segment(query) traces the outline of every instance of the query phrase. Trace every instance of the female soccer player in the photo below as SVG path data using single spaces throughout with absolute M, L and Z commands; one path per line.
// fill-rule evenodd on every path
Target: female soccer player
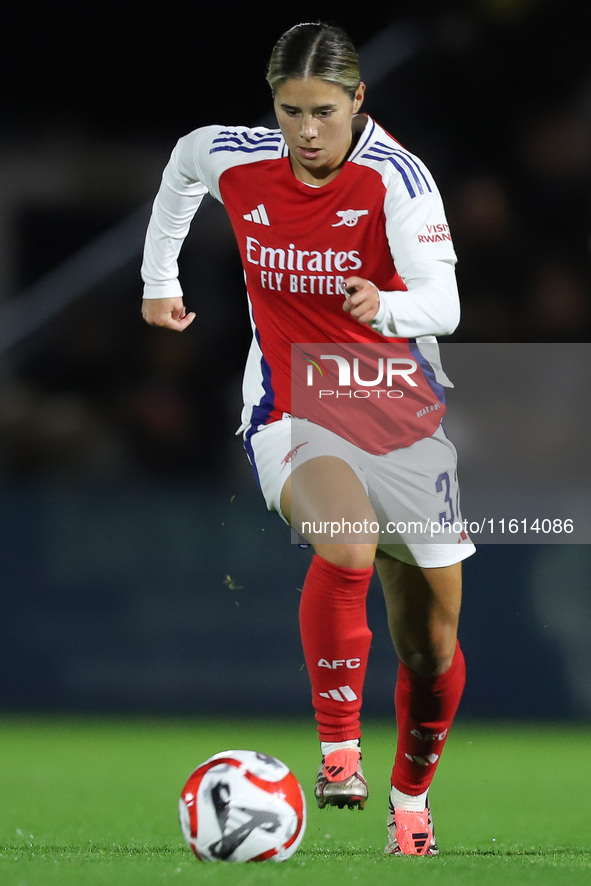
M 367 115 L 359 114 L 365 91 L 354 46 L 341 28 L 310 22 L 292 27 L 276 43 L 266 72 L 280 129 L 206 126 L 180 138 L 165 169 L 148 228 L 142 270 L 144 284 L 143 317 L 149 323 L 182 332 L 196 317 L 185 309 L 176 260 L 195 213 L 207 191 L 224 204 L 230 216 L 243 263 L 253 335 L 244 378 L 243 441 L 267 504 L 312 545 L 314 552 L 301 593 L 300 628 L 323 756 L 314 789 L 318 806 L 364 807 L 369 792 L 361 769 L 360 718 L 363 686 L 371 637 L 366 618 L 366 598 L 375 564 L 384 592 L 390 631 L 399 660 L 395 697 L 398 740 L 391 780 L 387 854 L 437 855 L 428 791 L 463 691 L 466 667 L 456 638 L 461 598 L 461 562 L 475 550 L 460 523 L 455 450 L 441 428 L 446 380 L 438 363 L 434 336 L 452 333 L 459 320 L 454 251 L 439 192 L 427 168 Z M 320 410 L 310 400 L 315 371 L 329 368 L 340 370 L 324 391 Z M 377 390 L 367 372 L 372 359 L 375 379 L 389 382 Z M 306 360 L 307 382 L 291 388 Z M 291 345 L 304 342 L 304 351 L 292 363 Z M 359 387 L 340 390 L 351 374 L 351 366 Z M 323 343 L 312 355 L 305 343 Z

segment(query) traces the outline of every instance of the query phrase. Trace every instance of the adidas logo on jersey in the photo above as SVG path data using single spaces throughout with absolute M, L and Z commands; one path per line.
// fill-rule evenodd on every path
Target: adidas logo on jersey
M 331 699 L 340 702 L 347 702 L 356 701 L 358 697 L 348 684 L 344 686 L 341 686 L 337 689 L 332 689 L 327 692 L 320 692 L 319 695 L 324 698 Z
M 267 226 L 270 226 L 270 222 L 264 204 L 261 203 L 254 209 L 250 212 L 243 215 L 243 218 L 247 221 Z

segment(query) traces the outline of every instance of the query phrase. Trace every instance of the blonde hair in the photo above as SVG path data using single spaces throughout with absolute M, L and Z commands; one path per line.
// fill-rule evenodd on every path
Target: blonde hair
M 352 100 L 360 83 L 359 59 L 358 54 L 350 38 L 340 27 L 319 22 L 298 24 L 287 31 L 279 38 L 273 49 L 267 70 L 266 79 L 273 93 L 287 80 L 315 77 L 340 86 Z

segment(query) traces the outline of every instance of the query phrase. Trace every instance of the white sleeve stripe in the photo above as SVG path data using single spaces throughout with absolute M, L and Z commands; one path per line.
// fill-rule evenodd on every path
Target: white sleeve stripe
M 411 155 L 400 149 L 391 148 L 377 141 L 368 152 L 362 155 L 363 158 L 380 161 L 389 161 L 400 173 L 409 194 L 411 198 L 424 193 L 423 182 L 428 192 L 432 192 L 432 188 L 419 162 Z

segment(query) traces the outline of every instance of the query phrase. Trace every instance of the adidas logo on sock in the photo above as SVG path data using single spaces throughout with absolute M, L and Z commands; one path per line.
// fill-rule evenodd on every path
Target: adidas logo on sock
M 439 760 L 439 755 L 434 753 L 429 754 L 424 756 L 416 755 L 411 755 L 405 752 L 405 757 L 411 762 L 424 767 L 435 764 Z
M 341 702 L 349 702 L 357 700 L 357 696 L 350 686 L 347 685 L 341 686 L 337 689 L 333 689 L 326 692 L 320 692 L 319 695 L 324 698 L 331 699 Z
M 253 223 L 268 226 L 270 226 L 270 222 L 264 204 L 261 203 L 254 209 L 250 212 L 243 215 L 244 219 Z

